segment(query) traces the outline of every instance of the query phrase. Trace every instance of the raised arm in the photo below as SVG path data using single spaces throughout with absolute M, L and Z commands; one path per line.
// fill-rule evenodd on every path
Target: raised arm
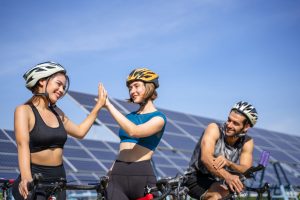
M 112 116 L 120 126 L 128 135 L 132 137 L 139 138 L 146 137 L 158 132 L 162 129 L 165 123 L 164 119 L 162 117 L 158 116 L 154 117 L 145 123 L 138 125 L 135 124 L 129 120 L 119 111 L 107 100 L 106 105 L 107 110 L 109 111 Z
M 59 114 L 60 115 L 63 122 L 65 128 L 68 134 L 74 137 L 81 139 L 86 135 L 96 119 L 100 110 L 104 105 L 107 97 L 107 93 L 103 86 L 104 85 L 100 83 L 98 87 L 98 100 L 89 115 L 78 125 L 72 122 L 60 109 L 56 108 L 56 110 Z
M 25 105 L 21 105 L 16 108 L 14 116 L 14 125 L 18 155 L 18 162 L 21 175 L 21 181 L 19 187 L 20 194 L 26 199 L 27 195 L 28 195 L 27 184 L 29 182 L 32 180 L 30 165 L 30 156 L 29 141 L 30 113 L 29 106 Z

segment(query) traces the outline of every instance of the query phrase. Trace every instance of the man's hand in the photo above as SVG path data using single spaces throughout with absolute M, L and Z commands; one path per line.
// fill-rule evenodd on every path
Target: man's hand
M 223 156 L 221 155 L 219 156 L 218 157 L 213 159 L 213 167 L 217 170 L 224 168 L 224 166 L 230 167 L 231 164 L 232 163 Z
M 230 190 L 239 193 L 237 194 L 241 193 L 242 189 L 243 191 L 244 186 L 242 182 L 240 181 L 239 176 L 235 175 L 231 175 L 231 174 L 226 178 L 225 179 L 225 180 Z

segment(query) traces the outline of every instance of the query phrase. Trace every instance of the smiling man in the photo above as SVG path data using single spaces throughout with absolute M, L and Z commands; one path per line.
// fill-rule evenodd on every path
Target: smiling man
M 250 104 L 241 100 L 233 106 L 229 114 L 227 121 L 223 124 L 219 124 L 213 123 L 209 124 L 196 146 L 189 164 L 188 171 L 190 175 L 187 184 L 190 196 L 197 199 L 220 199 L 228 194 L 230 190 L 239 193 L 243 190 L 243 185 L 238 176 L 229 172 L 231 171 L 244 172 L 252 166 L 252 156 L 254 145 L 253 139 L 246 134 L 249 128 L 253 127 L 256 123 L 258 116 L 256 109 Z

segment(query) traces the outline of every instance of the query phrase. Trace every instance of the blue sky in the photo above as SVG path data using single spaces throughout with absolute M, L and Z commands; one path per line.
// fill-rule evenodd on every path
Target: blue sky
M 226 0 L 156 1 L 60 1 L 62 0 L 39 1 L 27 0 L 29 1 L 0 1 L 0 128 L 13 129 L 13 113 L 16 106 L 26 101 L 31 95 L 24 86 L 23 73 L 35 64 L 49 60 L 58 62 L 67 68 L 71 81 L 70 90 L 96 94 L 98 82 L 103 82 L 111 98 L 126 99 L 128 94 L 125 84 L 125 78 L 132 69 L 138 67 L 148 67 L 160 75 L 159 97 L 156 102 L 157 107 L 218 119 L 225 120 L 232 105 L 239 100 L 249 101 L 255 105 L 259 113 L 257 127 L 300 136 L 299 126 L 300 118 L 300 54 L 300 1 L 292 0 L 283 1 L 281 0 L 251 1 Z M 70 117 L 80 121 L 85 115 L 77 116 L 67 97 L 60 104 Z

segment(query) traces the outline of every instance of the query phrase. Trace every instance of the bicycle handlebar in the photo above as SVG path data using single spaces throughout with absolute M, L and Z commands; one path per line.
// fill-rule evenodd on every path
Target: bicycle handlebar
M 229 171 L 231 174 L 238 175 L 241 181 L 242 182 L 243 182 L 247 179 L 256 177 L 254 175 L 255 172 L 265 169 L 269 161 L 270 153 L 266 151 L 263 151 L 261 155 L 260 160 L 258 165 L 254 167 L 254 166 L 251 167 L 243 173 L 233 171 Z M 246 187 L 246 190 L 251 191 L 257 192 L 259 195 L 269 190 L 269 185 L 268 183 L 264 183 L 266 184 L 262 187 L 256 188 Z M 230 191 L 229 195 L 222 199 L 227 199 L 232 198 L 235 194 L 236 196 L 235 192 L 231 191 Z
M 31 191 L 30 198 L 27 199 L 32 199 L 36 189 L 39 188 L 47 189 L 51 188 L 51 190 L 54 194 L 57 190 L 96 190 L 98 194 L 98 195 L 103 193 L 107 185 L 108 179 L 108 177 L 104 176 L 100 178 L 100 182 L 98 183 L 85 185 L 73 184 L 68 184 L 66 180 L 67 179 L 62 178 L 56 179 L 58 180 L 53 180 L 53 178 L 51 182 L 45 180 L 41 174 L 39 173 L 33 175 L 33 180 L 27 184 L 28 191 Z
M 0 178 L 0 183 L 3 184 L 13 184 L 14 180 L 15 179 L 8 179 Z
M 14 179 L 8 179 L 0 178 L 0 188 L 3 190 L 10 188 L 14 182 Z

